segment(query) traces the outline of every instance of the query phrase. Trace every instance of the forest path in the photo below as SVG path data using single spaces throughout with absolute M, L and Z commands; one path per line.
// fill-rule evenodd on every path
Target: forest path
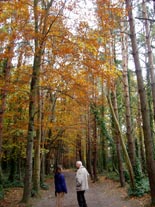
M 143 202 L 143 200 L 139 199 L 132 198 L 128 198 L 125 188 L 121 188 L 118 182 L 115 182 L 104 177 L 101 177 L 100 181 L 93 183 L 89 180 L 89 188 L 90 188 L 85 194 L 86 199 L 88 207 L 143 207 L 145 206 Z M 68 191 L 68 192 L 65 196 L 64 203 L 64 207 L 78 207 L 76 196 L 75 185 L 75 173 L 70 171 L 65 171 L 64 173 L 66 180 Z M 54 182 L 50 180 L 50 189 L 47 191 L 43 191 L 42 195 L 40 200 L 35 200 L 32 205 L 34 207 L 55 207 Z

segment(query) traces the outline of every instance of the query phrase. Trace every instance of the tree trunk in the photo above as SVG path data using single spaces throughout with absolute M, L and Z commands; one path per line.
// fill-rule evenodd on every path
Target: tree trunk
M 47 135 L 49 140 L 49 144 L 48 142 L 46 149 L 50 150 L 49 151 L 46 156 L 46 174 L 50 174 L 51 168 L 51 158 L 53 143 L 56 139 L 55 137 L 55 140 L 52 136 L 52 130 L 50 127 L 48 130 L 48 135 Z M 55 111 L 57 99 L 57 97 L 56 93 L 51 93 L 53 92 L 49 91 L 49 95 L 50 107 L 49 112 L 50 110 L 49 118 L 49 122 L 52 123 L 53 123 L 53 122 L 55 119 Z M 55 156 L 55 160 L 57 159 Z
M 132 125 L 131 118 L 130 97 L 129 90 L 128 73 L 128 48 L 126 44 L 127 44 L 127 36 L 126 34 L 122 34 L 122 60 L 123 74 L 124 92 L 125 103 L 126 119 L 126 132 L 128 144 L 128 152 L 131 162 L 131 163 L 134 169 L 135 163 L 135 145 L 133 135 Z M 123 28 L 122 30 L 124 30 Z
M 145 28 L 146 38 L 147 53 L 148 55 L 148 65 L 150 73 L 151 86 L 152 96 L 153 104 L 154 120 L 155 122 L 155 75 L 154 68 L 153 55 L 151 45 L 151 40 L 149 28 L 148 16 L 147 13 L 146 4 L 144 0 L 143 0 L 142 4 L 143 14 Z
M 29 199 L 31 195 L 32 187 L 32 172 L 33 168 L 32 164 L 33 152 L 33 148 L 35 132 L 34 123 L 35 115 L 37 111 L 37 101 L 38 91 L 39 77 L 40 67 L 41 63 L 42 49 L 39 45 L 39 41 L 38 38 L 35 38 L 35 54 L 34 58 L 32 75 L 30 87 L 30 91 L 29 110 L 29 118 L 28 129 L 26 157 L 26 167 L 24 184 L 24 188 L 22 202 L 27 203 L 28 203 Z M 34 7 L 35 27 L 35 31 L 37 35 L 38 33 L 38 16 L 37 12 L 38 0 L 34 0 Z
M 76 152 L 77 150 L 76 160 L 79 160 L 83 162 L 84 160 L 83 161 L 82 150 L 82 146 L 81 139 L 80 135 L 77 135 L 76 142 Z
M 132 11 L 132 7 L 131 0 L 126 0 L 126 6 L 128 13 L 130 29 L 130 34 L 132 46 L 133 55 L 136 71 L 137 80 L 138 84 L 138 89 L 140 97 L 141 108 L 143 124 L 144 140 L 146 152 L 147 172 L 148 172 L 149 180 L 150 185 L 151 193 L 152 204 L 155 204 L 155 163 L 153 153 L 153 142 L 151 132 L 150 121 L 149 110 L 147 104 L 146 93 L 144 84 L 143 80 L 142 71 L 140 64 L 138 49 L 137 43 L 136 40 L 135 26 Z
M 93 139 L 92 154 L 93 169 L 93 181 L 96 182 L 98 178 L 97 177 L 97 124 L 96 115 L 94 112 L 93 117 L 94 115 L 93 124 Z M 95 107 L 96 109 L 96 106 Z
M 146 63 L 147 72 L 146 77 L 147 81 L 146 92 L 147 96 L 148 110 L 149 108 L 150 121 L 151 133 L 152 137 L 153 137 L 153 133 L 154 119 L 154 113 L 152 107 L 152 95 L 150 85 L 151 87 L 150 78 L 150 71 L 148 67 L 148 64 Z M 154 146 L 155 148 L 155 142 L 153 138 L 153 141 L 153 147 L 155 150 Z
M 107 144 L 105 138 L 105 137 L 101 131 L 100 138 L 101 136 L 100 146 L 101 144 L 101 154 L 102 158 L 101 156 L 101 163 L 102 161 L 101 166 L 101 171 L 106 170 L 107 170 Z
M 86 154 L 86 160 L 87 162 L 86 161 L 87 167 L 87 169 L 92 179 L 92 174 L 91 159 L 91 143 L 90 128 L 90 107 L 88 107 L 88 111 L 87 124 L 87 135 L 86 140 L 87 138 Z
M 105 169 L 103 170 L 107 170 L 107 156 L 108 158 L 107 154 L 107 150 L 108 152 L 107 147 L 107 143 L 105 137 L 105 135 L 104 135 L 102 130 L 104 129 L 101 129 L 101 136 L 100 134 L 101 138 L 101 144 L 102 160 L 103 160 L 102 163 L 103 169 L 101 170 Z M 102 82 L 101 87 L 102 95 L 101 93 L 102 100 L 102 104 L 101 113 L 102 121 L 105 122 L 104 119 L 104 102 L 103 104 L 104 98 L 104 80 L 102 75 Z
M 120 181 L 121 187 L 125 186 L 125 179 L 123 171 L 124 171 L 123 166 L 123 164 L 121 152 L 121 145 L 120 141 L 119 132 L 115 122 L 114 120 L 114 133 L 116 146 L 117 156 L 118 162 L 118 166 Z M 117 99 L 116 96 L 116 91 L 115 89 L 112 93 L 112 102 L 114 111 L 118 121 L 119 118 L 118 113 Z
M 44 108 L 44 97 L 43 99 L 44 93 L 41 93 L 42 100 L 41 101 L 41 159 L 40 157 L 41 161 L 41 165 L 40 176 L 40 181 L 42 185 L 44 183 L 45 175 L 45 149 L 44 151 L 45 147 L 45 137 L 44 122 L 44 112 L 43 114 Z
M 41 106 L 42 105 L 41 102 L 41 96 L 39 88 L 38 89 L 38 118 L 37 122 L 38 121 L 37 125 L 38 125 L 36 133 L 35 141 L 34 156 L 34 166 L 33 173 L 34 171 L 33 176 L 33 190 L 34 190 L 36 195 L 38 195 L 40 190 L 40 175 L 41 167 L 40 169 L 41 162 L 41 158 L 40 154 L 41 150 L 40 147 L 41 149 L 41 138 L 42 132 L 41 121 L 42 117 L 40 116 L 42 116 L 41 111 L 42 111 Z
M 111 111 L 116 127 L 118 131 L 122 147 L 122 149 L 124 153 L 126 163 L 129 173 L 131 182 L 131 186 L 134 188 L 135 185 L 134 176 L 133 170 L 130 159 L 128 155 L 128 153 L 126 149 L 126 148 L 122 135 L 119 123 L 114 110 L 113 106 L 111 102 L 111 97 L 110 99 L 109 94 L 107 97 L 108 101 Z
M 144 140 L 143 136 L 142 125 L 141 114 L 140 103 L 138 103 L 138 114 L 137 119 L 138 133 L 139 141 L 140 147 L 139 145 L 140 149 L 140 154 L 141 164 L 142 168 L 141 166 L 143 172 L 146 174 L 146 161 L 144 147 Z
M 36 103 L 37 93 L 38 81 L 40 66 L 41 59 L 40 61 L 40 56 L 35 56 L 34 60 L 33 71 L 31 82 L 30 94 L 29 113 L 29 118 L 28 131 L 27 144 L 26 163 L 25 179 L 24 186 L 23 198 L 22 201 L 24 202 L 28 202 L 29 199 L 31 194 L 32 186 L 32 160 L 33 146 L 34 138 L 35 134 L 34 123 L 35 114 L 37 110 Z

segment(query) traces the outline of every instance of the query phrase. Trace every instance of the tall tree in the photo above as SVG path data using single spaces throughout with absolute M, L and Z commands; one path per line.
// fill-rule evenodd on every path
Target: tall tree
M 128 48 L 127 44 L 128 40 L 127 33 L 126 35 L 123 31 L 125 30 L 125 24 L 122 29 L 122 38 L 121 42 L 122 46 L 122 63 L 123 75 L 124 93 L 125 102 L 126 118 L 126 132 L 128 143 L 128 151 L 131 162 L 133 167 L 135 166 L 135 147 L 133 135 L 133 132 L 131 118 L 131 110 L 130 97 L 129 90 L 128 73 Z
M 142 3 L 142 11 L 144 20 L 145 30 L 145 36 L 147 49 L 148 59 L 148 64 L 151 83 L 151 87 L 152 95 L 153 105 L 154 121 L 155 123 L 155 74 L 154 67 L 153 54 L 151 44 L 151 33 L 149 27 L 148 15 L 147 13 L 146 2 L 143 0 Z
M 151 193 L 152 204 L 155 204 L 155 165 L 153 151 L 153 142 L 152 137 L 150 124 L 150 120 L 149 111 L 147 103 L 146 94 L 143 78 L 141 66 L 139 57 L 138 48 L 137 44 L 135 27 L 133 14 L 132 9 L 132 1 L 130 0 L 126 0 L 126 8 L 128 12 L 129 21 L 130 29 L 130 33 L 132 48 L 132 52 L 134 60 L 136 72 L 138 87 L 138 89 L 140 97 L 141 109 L 143 124 L 144 140 L 146 152 L 147 172 L 148 172 L 149 180 L 150 185 Z
M 32 72 L 32 76 L 30 86 L 30 90 L 29 111 L 29 117 L 28 130 L 27 143 L 26 164 L 26 168 L 24 185 L 24 189 L 22 201 L 23 202 L 27 203 L 29 200 L 31 194 L 32 186 L 32 171 L 33 173 L 32 164 L 33 146 L 35 130 L 35 125 L 34 127 L 35 120 L 35 116 L 37 112 L 37 102 L 39 82 L 39 75 L 41 67 L 41 63 L 43 52 L 44 52 L 45 40 L 52 26 L 53 22 L 50 24 L 48 28 L 47 27 L 47 18 L 49 14 L 49 11 L 52 5 L 53 1 L 53 0 L 49 1 L 46 3 L 43 1 L 38 0 L 34 0 L 33 4 L 34 20 L 34 31 L 35 35 L 34 48 L 35 52 L 34 53 L 34 58 Z M 44 13 L 40 16 L 39 10 L 40 6 L 40 2 Z M 40 37 L 41 34 L 41 39 Z

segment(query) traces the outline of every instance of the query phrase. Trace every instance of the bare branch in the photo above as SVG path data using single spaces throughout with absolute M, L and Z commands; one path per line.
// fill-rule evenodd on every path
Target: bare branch
M 144 18 L 140 17 L 135 17 L 136 19 L 143 20 L 147 20 L 151 22 L 155 22 L 155 19 Z

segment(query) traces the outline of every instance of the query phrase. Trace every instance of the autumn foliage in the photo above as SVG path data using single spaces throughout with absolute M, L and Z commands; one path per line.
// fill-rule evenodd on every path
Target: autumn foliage
M 86 6 L 86 2 L 75 1 L 33 0 L 14 0 L 12 1 L 0 1 L 0 98 L 0 134 L 1 182 L 3 186 L 3 172 L 7 172 L 9 181 L 13 181 L 17 175 L 19 180 L 23 180 L 25 165 L 27 170 L 26 175 L 31 174 L 28 187 L 33 188 L 37 191 L 37 182 L 44 182 L 44 175 L 51 173 L 51 166 L 61 163 L 64 167 L 68 168 L 73 167 L 76 159 L 80 159 L 86 163 L 93 180 L 97 180 L 97 171 L 98 164 L 102 162 L 102 168 L 106 168 L 106 160 L 107 154 L 112 154 L 111 150 L 117 150 L 113 147 L 116 140 L 110 137 L 115 137 L 113 132 L 109 133 L 107 129 L 115 126 L 111 117 L 106 98 L 114 90 L 118 79 L 122 77 L 122 70 L 116 56 L 116 50 L 121 40 L 121 20 L 126 17 L 126 12 L 122 0 L 114 2 L 107 0 L 97 0 L 91 2 L 92 8 L 88 11 L 83 8 L 83 12 L 88 16 L 93 16 L 93 20 L 86 18 L 81 19 L 80 14 L 81 3 Z M 34 178 L 33 186 L 30 185 L 32 177 Z M 31 196 L 25 192 L 24 196 Z M 122 123 L 122 129 L 126 127 Z M 38 164 L 40 168 L 37 173 Z M 28 198 L 22 200 L 27 202 Z M 41 178 L 37 177 L 41 174 Z

